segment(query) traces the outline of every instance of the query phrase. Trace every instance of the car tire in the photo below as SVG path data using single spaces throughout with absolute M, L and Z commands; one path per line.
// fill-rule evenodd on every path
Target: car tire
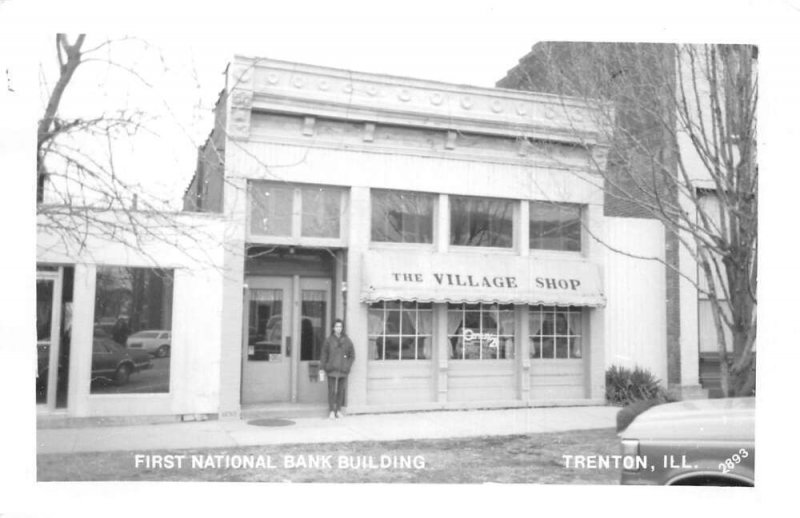
M 156 353 L 156 357 L 160 358 L 164 358 L 169 356 L 170 352 L 170 346 L 168 345 L 162 345 L 157 349 Z
M 119 366 L 115 373 L 115 377 L 114 378 L 117 385 L 124 385 L 128 383 L 132 368 L 126 364 Z

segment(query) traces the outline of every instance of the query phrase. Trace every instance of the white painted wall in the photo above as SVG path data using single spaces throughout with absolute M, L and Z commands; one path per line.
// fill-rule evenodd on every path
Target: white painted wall
M 667 378 L 666 321 L 666 293 L 665 266 L 660 262 L 637 259 L 607 250 L 605 258 L 605 284 L 607 303 L 605 310 L 605 365 L 640 366 L 647 368 L 665 383 Z M 664 259 L 664 246 L 665 240 L 663 224 L 655 220 L 605 217 L 605 242 L 611 247 L 634 255 Z
M 159 239 L 146 239 L 138 249 L 132 249 L 113 240 L 95 235 L 88 238 L 83 248 L 70 246 L 55 232 L 40 227 L 37 237 L 37 263 L 75 264 L 72 337 L 69 371 L 68 413 L 75 417 L 90 416 L 162 415 L 217 413 L 219 409 L 220 363 L 222 355 L 220 339 L 224 278 L 222 274 L 222 245 L 223 223 L 219 218 L 179 214 L 174 219 L 182 230 L 163 228 Z M 174 270 L 170 391 L 166 394 L 90 394 L 90 383 L 94 321 L 95 284 L 97 268 L 102 265 L 169 268 Z M 148 215 L 141 214 L 143 225 L 147 225 Z M 112 212 L 102 217 L 116 217 Z M 183 233 L 191 228 L 191 235 Z
M 602 205 L 602 181 L 597 175 L 557 169 L 533 168 L 529 165 L 521 165 L 390 154 L 314 148 L 310 139 L 307 147 L 272 144 L 251 141 L 232 146 L 226 151 L 226 165 L 228 173 L 248 178 L 318 184 L 365 187 L 518 199 L 534 199 L 598 205 Z

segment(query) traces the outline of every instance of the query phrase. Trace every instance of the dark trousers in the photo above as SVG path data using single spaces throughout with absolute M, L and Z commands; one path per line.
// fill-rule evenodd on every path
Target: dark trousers
M 346 377 L 337 378 L 332 376 L 328 376 L 328 396 L 329 412 L 337 412 L 344 406 L 345 400 L 345 394 L 347 379 Z

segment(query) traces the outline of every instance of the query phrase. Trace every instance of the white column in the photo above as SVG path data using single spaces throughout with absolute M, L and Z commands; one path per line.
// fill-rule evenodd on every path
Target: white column
M 245 227 L 247 204 L 246 179 L 229 177 L 226 182 L 224 196 L 224 210 L 226 217 L 226 226 L 224 232 L 224 257 L 221 322 L 220 347 L 220 372 L 219 409 L 220 419 L 239 418 L 241 407 L 241 379 L 243 335 L 244 273 L 245 253 Z M 232 145 L 228 147 L 228 153 L 233 153 L 236 146 Z
M 519 399 L 523 401 L 530 401 L 530 381 L 531 372 L 530 343 L 528 337 L 530 333 L 529 328 L 528 309 L 528 305 L 515 305 L 515 315 L 517 320 L 515 341 L 516 345 L 515 356 L 515 360 L 518 366 L 517 373 L 519 377 L 518 388 Z
M 76 264 L 74 273 L 72 329 L 70 353 L 68 400 L 68 411 L 71 416 L 81 417 L 90 415 L 89 401 L 94 328 L 94 307 L 95 301 L 96 265 Z
M 433 304 L 434 320 L 433 339 L 436 352 L 433 363 L 433 371 L 435 391 L 435 401 L 438 403 L 446 403 L 448 391 L 448 364 L 450 351 L 447 336 L 447 304 Z
M 363 408 L 367 403 L 368 348 L 367 317 L 367 305 L 361 302 L 363 253 L 368 249 L 370 236 L 370 190 L 365 187 L 352 187 L 350 194 L 348 221 L 349 228 L 348 239 L 347 280 L 345 327 L 347 333 L 353 341 L 356 359 L 348 379 L 348 408 Z
M 587 395 L 590 399 L 602 401 L 605 399 L 605 359 L 606 355 L 605 330 L 605 309 L 601 307 L 584 310 L 584 318 L 588 318 L 588 344 L 584 344 L 584 354 L 589 355 L 585 359 Z M 598 191 L 596 198 L 598 203 L 589 204 L 584 213 L 584 223 L 592 234 L 602 241 L 607 241 L 603 226 L 603 218 L 602 191 Z M 602 244 L 583 231 L 585 237 L 582 241 L 585 256 L 599 268 L 604 293 L 606 292 L 605 283 L 605 265 L 606 249 Z

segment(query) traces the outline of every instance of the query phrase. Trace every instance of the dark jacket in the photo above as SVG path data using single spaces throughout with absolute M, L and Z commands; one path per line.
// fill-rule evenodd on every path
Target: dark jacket
M 352 341 L 343 333 L 338 339 L 333 333 L 327 338 L 322 348 L 320 359 L 320 367 L 331 377 L 345 377 L 349 372 L 355 357 L 354 347 Z

